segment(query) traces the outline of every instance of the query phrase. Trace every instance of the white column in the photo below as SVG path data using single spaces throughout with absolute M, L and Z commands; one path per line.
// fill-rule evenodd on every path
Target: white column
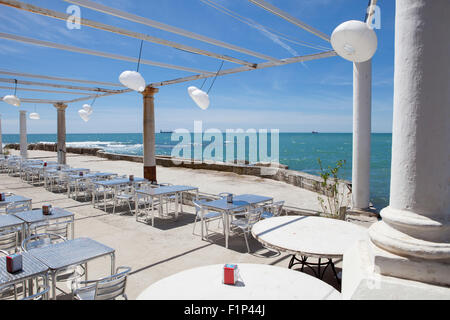
M 374 224 L 369 230 L 370 239 L 367 244 L 359 243 L 344 255 L 342 292 L 345 298 L 436 299 L 450 299 L 450 89 L 450 43 L 449 39 L 450 21 L 450 0 L 396 0 L 393 140 L 392 151 L 390 205 L 381 211 L 382 220 Z
M 62 103 L 58 103 L 53 106 L 57 109 L 57 155 L 58 163 L 61 164 L 66 164 L 66 128 L 65 111 L 67 107 L 67 105 Z
M 2 134 L 1 121 L 1 114 L 0 117 L 0 155 L 3 154 L 2 138 Z
M 365 209 L 369 208 L 370 198 L 370 165 L 371 143 L 371 112 L 372 90 L 372 61 L 358 63 L 354 63 L 353 70 L 353 149 L 352 172 L 352 209 Z
M 20 115 L 20 124 L 19 122 L 20 128 L 20 155 L 23 159 L 28 157 L 27 146 L 28 148 L 27 141 L 27 129 L 26 112 L 25 110 L 21 110 L 19 111 Z

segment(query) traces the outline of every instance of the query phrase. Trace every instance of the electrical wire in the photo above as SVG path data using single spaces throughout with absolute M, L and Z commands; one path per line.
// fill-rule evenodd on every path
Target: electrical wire
M 207 93 L 208 95 L 213 86 L 224 64 L 224 63 L 223 59 L 220 67 L 216 74 L 216 76 L 215 76 L 211 85 Z
M 137 72 L 139 72 L 140 63 L 142 54 L 143 43 L 144 41 L 142 40 L 141 42 L 139 56 L 137 68 Z
M 94 98 L 92 103 L 91 104 L 91 108 L 93 106 L 96 101 L 96 100 L 98 96 L 97 94 Z

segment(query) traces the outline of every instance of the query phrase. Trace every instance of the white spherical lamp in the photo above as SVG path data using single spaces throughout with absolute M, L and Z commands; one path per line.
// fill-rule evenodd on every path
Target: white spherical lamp
M 86 122 L 90 121 L 89 120 L 89 115 L 87 111 L 83 109 L 80 109 L 78 112 L 81 118 Z
M 194 86 L 190 86 L 188 89 L 188 94 L 197 105 L 199 107 L 204 110 L 206 110 L 209 106 L 210 102 L 208 94 Z
M 145 90 L 146 84 L 144 79 L 139 72 L 133 71 L 123 71 L 119 77 L 119 81 L 125 86 L 131 89 L 139 92 L 143 92 Z
M 20 99 L 17 96 L 13 95 L 7 95 L 3 97 L 3 101 L 9 104 L 14 106 L 19 107 L 21 103 Z
M 85 110 L 89 117 L 93 112 L 93 109 L 91 105 L 87 104 L 84 104 L 82 107 L 83 110 Z
M 32 120 L 40 120 L 40 115 L 38 113 L 34 112 L 32 113 L 30 113 L 29 118 Z
M 333 32 L 331 36 L 331 45 L 338 55 L 347 60 L 358 63 L 370 60 L 377 50 L 377 36 L 373 29 L 371 28 L 364 22 L 355 20 L 350 20 L 339 25 Z

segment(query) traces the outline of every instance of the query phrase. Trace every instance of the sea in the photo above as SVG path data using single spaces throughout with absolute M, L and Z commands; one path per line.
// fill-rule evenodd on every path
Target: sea
M 279 151 L 278 155 L 280 163 L 288 166 L 290 170 L 296 170 L 312 174 L 319 175 L 321 171 L 318 159 L 322 162 L 324 169 L 329 167 L 334 168 L 337 161 L 344 159 L 345 163 L 338 173 L 340 178 L 351 181 L 352 175 L 352 133 L 279 133 L 278 138 Z M 388 133 L 373 133 L 371 139 L 371 166 L 370 179 L 371 201 L 375 208 L 382 209 L 388 205 L 389 197 L 390 173 L 392 134 Z M 66 139 L 67 146 L 76 147 L 91 147 L 100 148 L 107 152 L 131 155 L 143 155 L 142 134 L 138 133 L 100 133 L 98 134 L 67 134 Z M 191 156 L 198 159 L 198 152 L 193 151 L 197 143 L 192 135 L 190 139 L 184 140 L 168 132 L 163 133 L 156 133 L 156 154 L 161 155 L 171 155 L 175 147 L 187 143 L 191 148 Z M 28 143 L 55 143 L 57 138 L 56 134 L 27 134 Z M 19 143 L 19 134 L 3 134 L 3 145 L 10 143 Z M 227 144 L 234 142 L 228 140 L 224 132 L 223 141 L 223 150 L 225 155 Z M 268 138 L 268 149 L 266 153 L 272 155 L 271 148 L 271 134 Z M 249 139 L 246 143 L 247 149 L 245 156 L 248 161 L 249 155 Z M 212 142 L 203 142 L 203 150 Z M 200 153 L 206 160 L 209 155 Z M 187 156 L 182 152 L 176 155 Z M 214 151 L 211 156 L 216 156 Z

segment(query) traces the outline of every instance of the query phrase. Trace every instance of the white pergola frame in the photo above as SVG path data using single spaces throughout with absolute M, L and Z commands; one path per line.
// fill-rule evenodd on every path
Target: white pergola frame
M 320 52 L 315 54 L 279 59 L 231 44 L 159 22 L 129 13 L 88 0 L 64 0 L 67 2 L 110 15 L 193 39 L 244 54 L 263 60 L 262 62 L 250 62 L 222 54 L 204 50 L 189 46 L 112 26 L 86 19 L 80 19 L 81 25 L 129 37 L 163 45 L 189 52 L 241 65 L 240 67 L 225 69 L 218 72 L 205 71 L 183 66 L 178 66 L 147 60 L 141 60 L 141 63 L 159 67 L 195 73 L 195 75 L 157 82 L 149 84 L 144 94 L 144 177 L 146 173 L 145 167 L 150 166 L 156 168 L 154 154 L 155 143 L 154 138 L 154 132 L 146 132 L 150 127 L 154 131 L 154 121 L 153 94 L 157 92 L 156 88 L 179 83 L 255 70 L 318 59 L 332 57 L 337 55 L 334 50 Z M 125 61 L 138 62 L 138 59 L 119 55 L 66 45 L 4 33 L 0 33 L 0 38 L 69 51 Z M 248 0 L 252 3 L 284 19 L 328 42 L 330 37 L 296 18 L 264 1 L 254 0 Z M 13 0 L 0 0 L 0 4 L 33 13 L 61 20 L 67 20 L 71 15 Z M 98 97 L 128 92 L 131 90 L 116 90 L 97 88 L 92 88 L 55 84 L 45 84 L 52 87 L 86 91 L 103 92 Z M 60 77 L 34 75 L 22 73 L 0 71 L 0 73 L 16 76 L 32 77 L 58 81 L 75 80 Z M 93 98 L 92 93 L 87 96 L 72 100 L 59 102 L 46 100 L 39 101 L 34 99 L 23 99 L 24 102 L 31 101 L 38 103 L 66 104 Z M 19 80 L 19 84 L 28 85 L 43 86 L 43 83 Z M 10 82 L 15 80 L 7 79 L 0 79 L 0 82 Z M 156 181 L 156 169 L 154 175 L 149 179 Z M 28 89 L 34 91 L 39 91 L 39 89 Z M 149 119 L 152 124 L 148 127 Z M 88 83 L 82 80 L 75 81 Z M 151 112 L 147 111 L 150 106 Z M 151 99 L 147 96 L 151 94 Z M 150 148 L 150 152 L 145 151 Z

